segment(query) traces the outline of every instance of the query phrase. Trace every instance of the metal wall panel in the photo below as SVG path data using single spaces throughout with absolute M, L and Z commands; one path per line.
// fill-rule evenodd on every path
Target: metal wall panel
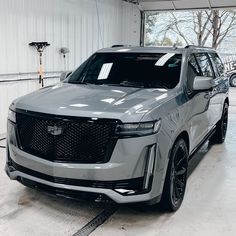
M 38 82 L 35 80 L 28 80 L 30 81 L 26 81 L 10 82 L 0 83 L 0 135 L 5 134 L 6 132 L 6 122 L 7 118 L 8 108 L 10 104 L 14 99 L 22 96 L 38 89 L 39 87 Z M 46 86 L 59 82 L 59 79 L 55 78 L 51 79 L 49 79 L 45 81 Z
M 139 44 L 139 29 L 140 25 L 138 21 L 139 11 L 135 5 L 123 2 L 120 0 L 97 0 L 97 5 L 99 14 L 100 24 L 98 22 L 98 18 L 96 4 L 96 0 L 0 0 L 0 45 L 2 46 L 0 57 L 0 74 L 37 71 L 37 55 L 34 49 L 29 47 L 27 44 L 33 41 L 48 41 L 52 45 L 45 50 L 44 57 L 45 71 L 59 71 L 63 70 L 63 57 L 59 54 L 59 49 L 64 46 L 69 48 L 71 51 L 68 58 L 68 69 L 73 69 L 83 61 L 93 52 L 100 48 L 110 46 L 113 44 Z
M 136 5 L 124 2 L 121 0 L 97 0 L 97 6 L 95 0 L 0 0 L 0 45 L 2 46 L 0 56 L 0 134 L 6 133 L 6 120 L 8 107 L 12 100 L 18 97 L 28 93 L 38 88 L 38 81 L 26 81 L 1 83 L 1 80 L 16 79 L 23 79 L 38 76 L 32 73 L 38 71 L 38 57 L 36 51 L 27 45 L 33 41 L 47 41 L 52 45 L 46 49 L 43 56 L 44 68 L 50 75 L 54 72 L 58 72 L 64 69 L 63 57 L 59 52 L 60 47 L 68 47 L 70 50 L 66 64 L 68 70 L 72 70 L 79 66 L 86 58 L 98 49 L 116 44 L 139 45 L 140 13 Z M 55 83 L 59 79 L 50 79 L 45 83 Z M 59 73 L 54 73 L 54 75 L 59 75 Z

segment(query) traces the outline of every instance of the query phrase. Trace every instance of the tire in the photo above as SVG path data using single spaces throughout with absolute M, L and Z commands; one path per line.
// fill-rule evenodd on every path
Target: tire
M 186 143 L 183 139 L 178 139 L 175 143 L 172 149 L 170 157 L 166 176 L 163 191 L 161 200 L 159 205 L 162 210 L 172 212 L 177 211 L 180 207 L 184 198 L 187 181 L 188 156 L 188 149 Z
M 226 102 L 224 105 L 222 116 L 220 121 L 216 124 L 216 128 L 215 132 L 211 138 L 209 140 L 210 144 L 214 145 L 215 144 L 220 144 L 224 143 L 227 131 L 228 123 L 228 105 Z
M 230 86 L 232 87 L 236 87 L 236 74 L 233 74 L 230 78 Z

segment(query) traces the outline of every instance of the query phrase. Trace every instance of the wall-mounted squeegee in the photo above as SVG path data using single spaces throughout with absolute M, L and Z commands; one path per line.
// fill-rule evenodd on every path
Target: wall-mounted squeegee
M 39 84 L 43 87 L 44 87 L 43 74 L 42 60 L 42 56 L 43 52 L 46 47 L 50 46 L 51 45 L 47 42 L 33 42 L 29 43 L 29 46 L 34 47 L 37 51 L 39 54 L 39 63 L 40 61 L 39 70 Z

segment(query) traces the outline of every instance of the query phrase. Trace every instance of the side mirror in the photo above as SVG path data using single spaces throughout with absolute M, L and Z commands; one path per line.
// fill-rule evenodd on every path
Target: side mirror
M 193 86 L 193 90 L 208 90 L 214 87 L 214 81 L 212 77 L 196 76 L 194 79 Z
M 65 71 L 67 72 L 62 72 L 60 76 L 60 81 L 64 81 L 67 77 L 68 79 L 68 76 L 73 72 L 71 71 Z

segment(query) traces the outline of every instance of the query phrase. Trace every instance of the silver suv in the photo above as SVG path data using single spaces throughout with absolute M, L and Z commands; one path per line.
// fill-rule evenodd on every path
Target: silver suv
M 185 48 L 116 47 L 100 50 L 94 54 L 62 82 L 54 86 L 47 87 L 18 99 L 11 104 L 8 118 L 7 157 L 6 172 L 11 179 L 17 180 L 27 186 L 52 192 L 61 195 L 83 195 L 97 197 L 101 199 L 110 199 L 118 203 L 126 203 L 145 202 L 149 204 L 154 204 L 158 203 L 167 210 L 176 211 L 180 206 L 184 197 L 187 179 L 188 161 L 204 142 L 209 139 L 211 143 L 224 143 L 228 120 L 228 109 L 229 103 L 228 94 L 229 84 L 221 60 L 215 51 L 211 49 L 189 46 Z

